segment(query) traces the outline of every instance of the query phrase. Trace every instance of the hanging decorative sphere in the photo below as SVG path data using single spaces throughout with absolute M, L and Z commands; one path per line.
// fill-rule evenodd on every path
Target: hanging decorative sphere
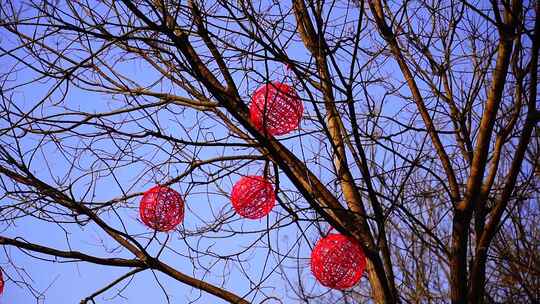
M 256 90 L 252 97 L 250 107 L 250 119 L 261 132 L 265 131 L 270 135 L 284 135 L 294 130 L 298 127 L 302 117 L 303 111 L 303 105 L 299 97 L 293 88 L 289 85 L 278 82 L 272 82 L 263 86 Z
M 172 189 L 164 186 L 157 185 L 144 193 L 140 203 L 140 216 L 145 225 L 155 230 L 165 232 L 173 229 L 182 222 L 184 215 L 184 203 L 179 193 Z
M 232 206 L 240 216 L 250 219 L 258 219 L 267 215 L 268 215 L 274 206 L 275 202 L 275 195 L 273 185 L 262 176 L 245 176 L 240 179 L 233 187 L 231 195 Z
M 1 269 L 0 272 L 0 294 L 2 294 L 4 290 L 4 282 L 3 273 Z
M 339 234 L 331 234 L 319 240 L 312 251 L 311 258 L 311 271 L 319 282 L 324 286 L 335 289 L 347 289 L 357 284 L 361 277 L 366 265 L 366 259 L 363 250 L 353 238 Z

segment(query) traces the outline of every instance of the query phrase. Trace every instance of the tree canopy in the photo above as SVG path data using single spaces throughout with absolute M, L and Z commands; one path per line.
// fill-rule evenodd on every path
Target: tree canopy
M 0 7 L 0 246 L 0 264 L 5 283 L 3 296 L 20 301 L 58 299 L 88 303 L 148 302 L 150 296 L 155 302 L 244 303 L 459 303 L 540 302 L 540 216 L 539 201 L 540 153 L 537 80 L 540 39 L 540 1 L 497 0 L 485 1 L 313 1 L 81 0 L 74 1 L 2 0 Z M 332 231 L 348 236 L 362 248 L 367 259 L 366 271 L 358 285 L 342 291 L 320 285 L 310 271 L 310 254 L 316 242 Z M 299 127 L 271 134 L 250 116 L 250 103 L 257 89 L 272 83 L 284 83 L 298 95 L 302 109 Z M 176 190 L 185 204 L 183 223 L 167 233 L 144 226 L 138 213 L 142 194 L 157 184 Z M 271 213 L 259 219 L 243 219 L 230 204 L 233 184 L 249 174 L 264 176 L 273 186 L 276 201 Z M 275 118 L 298 119 L 280 112 Z

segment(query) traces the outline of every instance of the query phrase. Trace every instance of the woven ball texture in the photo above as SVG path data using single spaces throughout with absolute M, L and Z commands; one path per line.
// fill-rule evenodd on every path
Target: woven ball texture
M 158 185 L 145 192 L 141 200 L 139 209 L 141 219 L 145 225 L 157 231 L 166 232 L 174 229 L 176 226 L 182 222 L 184 215 L 184 203 L 179 193 L 168 187 Z
M 4 280 L 2 270 L 0 270 L 0 294 L 2 294 L 4 290 Z
M 359 282 L 366 265 L 365 255 L 362 249 L 354 239 L 340 234 L 331 234 L 319 240 L 312 251 L 311 258 L 311 270 L 316 279 L 323 285 L 330 288 L 341 290 L 351 288 Z
M 250 109 L 250 118 L 259 131 L 275 136 L 287 134 L 298 128 L 303 112 L 303 105 L 301 100 L 295 90 L 290 86 L 286 84 L 278 82 L 272 82 L 262 86 L 256 90 L 251 99 Z
M 232 206 L 239 215 L 245 218 L 252 219 L 258 219 L 269 214 L 275 204 L 275 197 L 274 188 L 271 182 L 270 182 L 262 176 L 244 176 L 234 185 L 231 194 L 231 198 Z

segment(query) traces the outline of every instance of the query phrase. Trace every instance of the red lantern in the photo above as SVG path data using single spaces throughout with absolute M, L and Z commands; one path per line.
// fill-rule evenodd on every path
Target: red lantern
M 4 282 L 3 273 L 1 269 L 0 272 L 0 294 L 2 294 L 4 289 Z
M 271 135 L 283 135 L 295 130 L 298 126 L 302 117 L 303 111 L 303 105 L 299 97 L 293 88 L 289 85 L 277 82 L 273 82 L 263 86 L 256 90 L 252 97 L 250 107 L 250 119 L 261 132 L 264 130 Z
M 253 219 L 257 219 L 269 214 L 275 203 L 275 195 L 273 185 L 262 176 L 245 176 L 240 179 L 233 187 L 231 194 L 231 199 L 233 207 L 239 215 L 246 218 Z
M 311 268 L 312 272 L 318 281 L 324 286 L 335 289 L 347 289 L 357 284 L 361 277 L 366 265 L 366 261 L 364 253 L 362 249 L 353 238 L 339 234 L 330 234 L 318 241 L 313 250 L 311 256 Z
M 142 221 L 149 227 L 156 230 L 165 232 L 174 229 L 178 224 L 182 222 L 184 214 L 184 203 L 179 193 L 172 189 L 167 187 L 158 185 L 145 192 L 140 203 L 140 216 Z

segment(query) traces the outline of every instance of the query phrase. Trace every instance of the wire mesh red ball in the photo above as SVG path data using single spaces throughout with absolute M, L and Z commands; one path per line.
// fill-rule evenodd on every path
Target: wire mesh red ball
M 275 195 L 272 183 L 270 182 L 262 176 L 245 176 L 240 179 L 233 187 L 231 194 L 231 198 L 232 206 L 240 216 L 250 219 L 258 219 L 269 214 L 275 204 Z
M 324 286 L 335 289 L 347 289 L 356 285 L 359 281 L 365 269 L 366 263 L 364 252 L 354 239 L 340 234 L 331 234 L 319 240 L 312 251 L 311 258 L 311 271 L 319 282 Z
M 251 99 L 250 109 L 250 120 L 254 123 L 258 130 L 262 131 L 266 130 L 269 135 L 283 135 L 295 130 L 298 126 L 301 120 L 303 112 L 303 105 L 295 90 L 290 86 L 286 84 L 278 82 L 272 82 L 263 86 L 256 90 Z
M 2 294 L 4 290 L 4 280 L 2 270 L 0 270 L 0 294 Z
M 166 232 L 173 229 L 182 222 L 184 215 L 184 203 L 179 193 L 168 187 L 158 185 L 145 192 L 141 200 L 139 209 L 141 220 L 149 227 L 158 231 Z

